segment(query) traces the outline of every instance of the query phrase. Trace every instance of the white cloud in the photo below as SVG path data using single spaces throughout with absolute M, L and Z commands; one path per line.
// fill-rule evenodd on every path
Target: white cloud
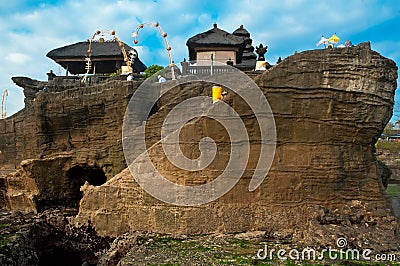
M 22 53 L 10 53 L 5 57 L 10 63 L 14 64 L 21 65 L 25 64 L 29 62 L 31 58 L 30 56 Z

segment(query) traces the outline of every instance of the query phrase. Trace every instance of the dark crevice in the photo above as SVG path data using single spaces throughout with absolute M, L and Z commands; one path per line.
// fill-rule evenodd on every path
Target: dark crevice
M 73 206 L 79 206 L 79 202 L 84 194 L 80 191 L 80 187 L 85 184 L 86 180 L 90 185 L 99 186 L 103 184 L 107 181 L 107 177 L 106 177 L 104 172 L 101 168 L 95 167 L 90 167 L 86 165 L 81 166 L 77 165 L 68 170 L 66 176 L 66 181 L 68 184 L 69 189 L 67 197 L 71 202 Z

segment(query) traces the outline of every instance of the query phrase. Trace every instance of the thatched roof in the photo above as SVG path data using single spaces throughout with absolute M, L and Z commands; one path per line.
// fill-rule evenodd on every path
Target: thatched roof
M 248 38 L 250 37 L 250 33 L 242 26 L 244 25 L 240 25 L 240 27 L 233 32 L 233 35 L 244 37 L 248 37 Z
M 196 35 L 187 40 L 187 44 L 201 44 L 222 46 L 226 45 L 227 46 L 234 46 L 241 45 L 243 42 L 243 38 L 236 36 L 218 28 L 216 24 L 214 24 L 214 28 L 202 33 Z
M 121 49 L 117 41 L 107 41 L 105 42 L 92 42 L 92 52 L 91 59 L 96 69 L 96 73 L 111 73 L 116 71 L 120 65 L 125 65 L 124 58 Z M 85 59 L 88 55 L 89 42 L 80 42 L 55 49 L 47 53 L 47 57 L 52 59 L 73 74 L 82 74 L 86 73 L 85 66 Z M 147 67 L 142 63 L 138 57 L 137 57 L 132 67 L 136 73 L 144 71 Z M 128 52 L 133 49 L 133 48 L 124 43 L 125 50 Z
M 188 39 L 186 44 L 189 49 L 189 54 L 190 60 L 196 60 L 196 49 L 205 47 L 208 48 L 231 48 L 239 51 L 239 55 L 245 47 L 244 41 L 244 37 L 236 36 L 218 28 L 216 23 L 213 28 L 205 32 L 196 35 Z

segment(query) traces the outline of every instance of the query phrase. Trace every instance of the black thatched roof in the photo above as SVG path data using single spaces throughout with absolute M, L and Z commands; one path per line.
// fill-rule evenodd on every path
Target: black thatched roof
M 250 38 L 250 34 L 242 25 L 232 33 L 235 35 L 243 38 L 244 39 L 245 47 L 243 51 L 242 58 L 241 62 L 234 66 L 242 70 L 247 70 L 255 68 L 257 55 L 254 52 L 254 48 L 252 45 L 252 39 Z
M 112 73 L 119 69 L 121 65 L 125 65 L 124 58 L 121 49 L 117 41 L 107 41 L 105 42 L 92 42 L 92 52 L 91 59 L 96 69 L 96 73 Z M 88 54 L 89 42 L 80 42 L 55 49 L 47 53 L 47 57 L 52 59 L 73 74 L 82 74 L 86 73 L 85 66 L 86 63 L 85 58 Z M 135 72 L 143 72 L 147 67 L 142 63 L 138 57 L 137 57 L 132 67 Z M 133 48 L 124 43 L 125 50 L 128 52 L 133 49 Z
M 250 34 L 243 26 L 242 24 L 240 27 L 233 32 L 233 35 L 244 37 L 248 37 L 249 39 L 250 35 Z
M 243 42 L 243 38 L 236 36 L 218 28 L 216 24 L 214 24 L 214 28 L 202 33 L 196 35 L 187 40 L 187 44 L 199 44 L 216 45 L 220 46 L 221 45 L 225 45 L 232 46 L 241 45 Z
M 239 54 L 243 50 L 245 45 L 244 42 L 244 37 L 236 36 L 218 28 L 216 23 L 213 28 L 205 32 L 196 35 L 188 39 L 186 44 L 189 49 L 189 54 L 190 60 L 196 60 L 196 48 L 202 47 L 213 48 L 233 48 L 238 50 Z
M 47 56 L 53 59 L 56 58 L 81 58 L 87 56 L 87 51 L 89 47 L 89 41 L 80 42 L 55 49 L 49 52 L 48 52 Z M 122 56 L 121 48 L 119 47 L 118 42 L 114 41 L 107 41 L 103 42 L 92 42 L 92 57 L 105 56 L 111 56 L 113 57 L 118 56 Z M 132 48 L 126 44 L 124 44 L 126 51 L 128 51 Z

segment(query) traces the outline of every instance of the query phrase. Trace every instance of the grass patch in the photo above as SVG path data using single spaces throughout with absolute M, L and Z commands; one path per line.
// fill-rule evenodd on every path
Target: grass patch
M 388 196 L 392 196 L 390 197 L 396 196 L 400 196 L 400 185 L 389 185 L 386 191 Z
M 376 148 L 379 149 L 384 150 L 388 150 L 392 152 L 400 152 L 400 142 L 394 142 L 388 141 L 378 140 L 376 144 L 375 145 Z

